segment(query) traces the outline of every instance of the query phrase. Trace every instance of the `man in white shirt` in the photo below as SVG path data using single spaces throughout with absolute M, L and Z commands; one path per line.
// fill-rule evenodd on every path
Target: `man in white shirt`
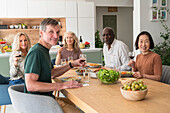
M 106 67 L 115 68 L 121 70 L 130 70 L 130 67 L 128 65 L 130 59 L 128 54 L 129 52 L 128 46 L 124 43 L 121 41 L 115 39 L 115 35 L 112 28 L 108 27 L 106 27 L 105 29 L 104 27 L 102 34 L 103 32 L 103 39 L 104 43 L 103 52 L 104 56 L 105 64 Z

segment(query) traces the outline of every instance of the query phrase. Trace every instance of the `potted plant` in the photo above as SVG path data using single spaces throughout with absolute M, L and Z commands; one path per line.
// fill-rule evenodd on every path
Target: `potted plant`
M 170 56 L 169 58 L 170 54 L 170 29 L 169 28 L 164 21 L 165 20 L 158 20 L 160 21 L 162 25 L 165 30 L 165 33 L 160 32 L 160 38 L 163 38 L 164 40 L 164 41 L 159 43 L 154 47 L 153 51 L 158 54 L 160 55 L 162 62 L 163 65 L 169 65 L 170 67 Z M 166 11 L 170 13 L 169 10 L 169 9 Z
M 98 29 L 95 34 L 95 48 L 103 48 L 103 44 L 100 38 L 99 31 Z

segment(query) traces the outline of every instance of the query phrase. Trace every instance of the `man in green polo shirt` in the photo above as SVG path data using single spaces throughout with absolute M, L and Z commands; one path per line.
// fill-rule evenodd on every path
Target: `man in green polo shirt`
M 80 59 L 68 64 L 61 67 L 53 68 L 53 66 L 51 63 L 49 52 L 50 48 L 54 45 L 56 45 L 59 38 L 60 28 L 59 24 L 56 20 L 49 18 L 47 18 L 43 20 L 40 25 L 40 38 L 37 44 L 34 45 L 29 51 L 25 61 L 25 67 L 24 65 L 25 71 L 25 87 L 24 91 L 27 93 L 37 94 L 41 95 L 45 95 L 54 97 L 52 94 L 53 91 L 58 90 L 69 88 L 75 88 L 82 87 L 82 84 L 81 84 L 76 81 L 70 81 L 62 83 L 53 83 L 51 82 L 51 78 L 57 77 L 60 76 L 67 71 L 75 66 L 84 66 L 84 62 L 81 62 Z M 69 113 L 74 112 L 80 112 L 72 105 L 66 105 L 62 100 L 58 100 L 59 103 L 63 109 L 64 112 L 69 112 Z M 71 110 L 68 111 L 68 106 Z

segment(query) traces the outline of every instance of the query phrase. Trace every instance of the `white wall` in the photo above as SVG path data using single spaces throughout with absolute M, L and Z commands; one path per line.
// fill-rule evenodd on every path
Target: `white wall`
M 86 0 L 84 1 L 91 2 L 95 2 L 96 6 L 112 6 L 125 7 L 132 7 L 133 5 L 133 0 Z
M 120 7 L 118 8 L 118 12 L 108 12 L 108 8 L 106 7 L 97 7 L 96 12 L 96 19 L 97 23 L 96 24 L 96 29 L 100 31 L 100 35 L 102 39 L 101 33 L 102 35 L 103 23 L 103 15 L 117 15 L 117 39 L 123 41 L 125 43 L 126 43 L 130 50 L 132 50 L 133 46 L 133 8 L 131 7 Z
M 145 30 L 151 33 L 152 36 L 155 44 L 159 44 L 158 43 L 163 41 L 160 37 L 160 32 L 164 32 L 164 29 L 159 21 L 150 21 L 151 19 L 151 0 L 134 0 L 134 4 L 134 9 L 136 9 L 135 15 L 138 14 L 140 15 L 140 20 L 134 24 L 134 29 L 140 29 L 140 31 L 135 32 L 134 35 L 134 40 L 136 40 L 136 37 L 138 33 L 144 30 Z M 170 29 L 170 14 L 168 14 L 168 18 L 166 22 Z M 168 0 L 166 1 L 168 1 L 167 8 L 169 8 L 170 10 L 170 1 Z M 139 16 L 134 16 L 134 20 L 136 20 L 138 17 Z M 140 7 L 137 6 L 139 5 L 135 5 L 135 4 L 140 4 Z

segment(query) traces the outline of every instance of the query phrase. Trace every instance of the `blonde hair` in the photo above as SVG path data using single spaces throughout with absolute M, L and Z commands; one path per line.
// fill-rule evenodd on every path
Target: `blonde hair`
M 20 47 L 20 38 L 23 34 L 25 36 L 28 42 L 28 47 L 27 45 L 26 51 L 28 52 L 31 47 L 31 44 L 30 39 L 26 33 L 20 32 L 19 33 L 18 32 L 14 38 L 14 40 L 12 50 L 15 51 L 20 51 L 21 50 Z
M 79 46 L 78 42 L 80 41 L 78 39 L 74 32 L 70 31 L 68 32 L 66 32 L 64 36 L 64 40 L 63 38 L 64 42 L 64 47 L 67 48 L 68 46 L 67 41 L 66 43 L 67 34 L 68 34 L 72 35 L 74 42 L 73 41 L 73 46 L 74 52 L 76 52 L 80 49 Z

